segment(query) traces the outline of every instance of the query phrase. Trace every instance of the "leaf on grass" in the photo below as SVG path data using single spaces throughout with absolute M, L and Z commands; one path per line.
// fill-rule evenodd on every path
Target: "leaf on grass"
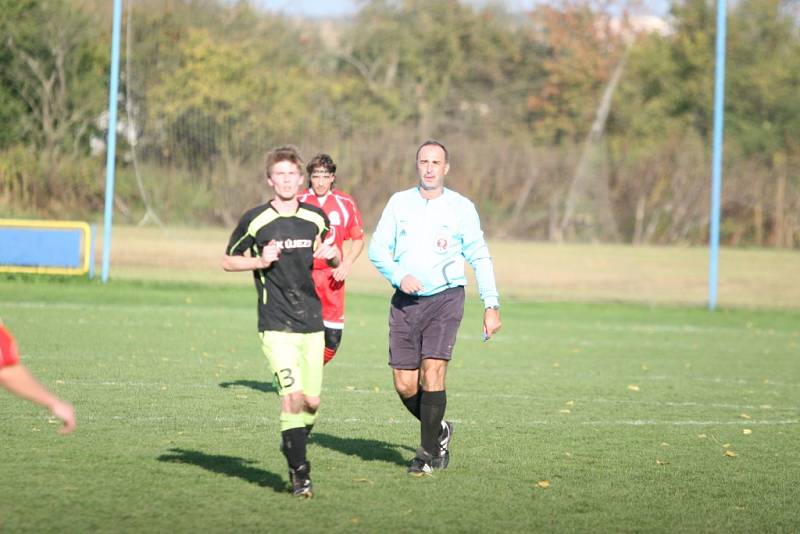
M 380 392 L 380 388 L 378 386 L 374 386 L 373 388 L 373 392 Z
M 764 404 L 766 405 L 760 405 L 759 408 L 765 410 L 771 410 L 772 408 L 772 406 L 770 405 Z
M 745 413 L 742 413 L 738 416 L 741 418 L 749 420 L 753 418 L 749 415 Z
M 559 368 L 560 367 L 560 363 L 558 362 L 554 362 L 552 366 L 555 368 Z
M 565 452 L 565 455 L 568 457 L 572 457 L 572 453 L 570 452 Z
M 640 391 L 640 387 L 638 385 L 632 384 L 630 385 L 628 385 L 627 388 L 628 390 L 637 392 Z
M 752 434 L 752 430 L 748 428 L 746 428 L 742 430 L 742 433 L 745 435 L 750 435 Z
M 706 439 L 707 437 L 707 435 L 703 433 L 699 434 L 696 436 L 701 439 Z
M 237 396 L 236 394 L 236 398 L 241 399 L 246 399 L 248 398 L 247 395 L 238 394 Z
M 571 412 L 571 410 L 567 409 L 563 409 L 559 410 L 559 413 L 566 414 L 570 414 Z
M 670 446 L 669 443 L 665 442 L 661 442 L 663 443 L 659 444 L 663 447 L 668 447 Z
M 722 445 L 722 447 L 727 449 L 731 447 L 731 444 L 730 443 L 726 443 Z
M 569 406 L 573 406 L 575 403 L 575 401 L 574 400 L 570 400 L 565 402 L 565 405 Z
M 54 382 L 57 384 L 65 384 L 65 381 L 61 379 L 58 379 Z
M 542 489 L 548 489 L 550 486 L 550 482 L 547 480 L 541 480 L 535 485 L 538 487 Z
M 656 465 L 668 465 L 669 463 L 668 461 L 656 459 Z
M 736 457 L 737 455 L 737 453 L 731 450 L 725 450 L 723 454 L 724 456 L 729 457 Z
M 769 383 L 769 379 L 765 378 L 765 380 L 764 378 L 762 382 L 763 384 L 767 384 Z
M 355 525 L 359 525 L 361 521 L 359 517 L 355 516 L 350 519 L 351 524 Z
M 355 387 L 350 385 L 346 386 L 346 389 L 350 391 L 356 390 L 355 389 Z
M 365 483 L 371 485 L 375 483 L 371 480 L 366 478 L 355 478 L 354 477 L 353 482 L 360 483 Z
M 648 370 L 648 366 L 646 364 L 642 364 L 641 366 L 641 370 L 646 371 Z

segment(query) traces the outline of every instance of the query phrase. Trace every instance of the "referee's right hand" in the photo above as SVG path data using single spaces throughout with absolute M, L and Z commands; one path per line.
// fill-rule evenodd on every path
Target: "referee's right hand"
M 423 289 L 422 283 L 412 275 L 405 275 L 401 281 L 400 286 L 400 290 L 409 295 L 413 295 L 419 292 Z

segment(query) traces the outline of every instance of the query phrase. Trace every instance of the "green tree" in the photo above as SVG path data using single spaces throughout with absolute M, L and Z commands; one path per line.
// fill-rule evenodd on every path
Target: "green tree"
M 38 147 L 51 168 L 56 165 L 59 155 L 64 151 L 75 154 L 88 151 L 88 138 L 93 129 L 93 121 L 103 108 L 104 78 L 107 60 L 96 25 L 81 11 L 80 6 L 67 0 L 37 1 L 0 0 L 0 34 L 4 36 L 2 44 L 2 61 L 4 65 L 0 98 L 10 102 L 9 111 L 16 120 L 19 133 L 15 136 Z M 14 112 L 24 106 L 24 113 Z
M 480 12 L 469 6 L 455 0 L 408 0 L 400 1 L 378 0 L 364 5 L 345 38 L 339 55 L 346 68 L 357 76 L 367 88 L 373 100 L 386 108 L 394 121 L 401 123 L 414 122 L 417 138 L 427 137 L 440 130 L 443 119 L 461 121 L 470 116 L 488 115 L 503 99 L 493 100 L 490 94 L 509 81 L 525 60 L 517 36 L 508 30 L 506 15 L 500 10 Z
M 728 134 L 741 151 L 742 158 L 758 161 L 769 176 L 751 198 L 753 238 L 760 245 L 763 239 L 775 246 L 792 245 L 797 221 L 791 215 L 791 193 L 800 194 L 800 173 L 792 163 L 800 154 L 800 144 L 797 140 L 797 134 L 800 130 L 800 100 L 797 95 L 800 84 L 800 36 L 797 18 L 790 12 L 791 2 L 776 0 L 745 0 L 738 5 L 730 22 L 729 59 L 726 107 L 726 122 Z

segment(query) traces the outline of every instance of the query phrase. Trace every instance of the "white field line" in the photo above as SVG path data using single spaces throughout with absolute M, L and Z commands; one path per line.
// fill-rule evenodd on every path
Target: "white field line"
M 790 419 L 788 420 L 752 420 L 730 421 L 697 421 L 693 420 L 679 421 L 636 420 L 600 421 L 584 421 L 580 424 L 594 426 L 716 426 L 720 425 L 741 426 L 770 426 L 795 425 L 800 424 L 800 420 L 796 419 Z
M 755 426 L 789 426 L 800 425 L 800 420 L 796 419 L 733 421 L 705 420 L 604 420 L 582 421 L 568 420 L 560 417 L 549 420 L 518 421 L 521 426 L 565 426 L 578 425 L 598 427 L 629 426 L 695 426 L 699 427 L 726 426 L 750 427 Z M 226 424 L 253 424 L 268 425 L 275 424 L 277 418 L 273 415 L 255 416 L 223 416 L 207 417 L 195 415 L 177 415 L 141 416 L 121 415 L 101 416 L 85 413 L 80 416 L 83 421 L 121 421 L 127 424 L 135 423 L 182 422 L 194 423 L 198 422 Z M 391 426 L 409 423 L 403 419 L 392 419 L 360 418 L 356 417 L 340 418 L 325 417 L 324 421 L 330 423 L 355 426 L 366 425 Z M 3 418 L 6 420 L 18 420 L 43 422 L 43 415 L 26 415 L 15 413 Z M 483 423 L 453 419 L 459 425 L 479 426 Z M 54 424 L 58 422 L 50 418 L 47 422 Z M 208 427 L 203 427 L 203 431 L 207 431 Z
M 787 411 L 800 411 L 800 406 L 785 406 L 769 404 L 704 403 L 692 401 L 669 401 L 599 398 L 582 398 L 577 396 L 568 398 L 578 406 L 582 405 L 603 404 L 630 405 L 665 407 L 681 407 L 706 409 L 710 408 L 736 410 Z M 157 389 L 166 391 L 172 389 L 204 389 L 209 390 L 228 389 L 240 395 L 244 392 L 271 395 L 272 392 L 257 392 L 247 385 L 233 384 L 224 387 L 217 383 L 170 383 L 158 382 L 69 380 L 65 380 L 62 385 L 94 386 L 107 387 L 123 387 Z M 555 401 L 561 403 L 562 399 L 549 396 L 521 394 L 491 393 L 469 392 L 470 393 L 448 392 L 448 397 L 461 397 L 493 399 L 549 403 Z M 324 389 L 323 394 L 327 396 L 335 394 L 374 395 L 388 395 L 393 397 L 397 394 L 390 388 L 380 390 L 344 387 L 337 387 L 333 389 Z
M 128 311 L 140 311 L 144 308 L 156 308 L 170 310 L 176 310 L 184 312 L 201 313 L 219 313 L 218 309 L 211 305 L 198 305 L 186 303 L 168 304 L 159 304 L 155 305 L 144 303 L 140 304 L 100 303 L 58 303 L 20 302 L 3 302 L 4 306 L 21 308 L 34 309 L 59 310 L 59 309 L 70 310 L 95 311 L 96 312 L 109 309 Z M 252 314 L 252 308 L 243 306 L 234 307 L 226 306 L 226 313 L 233 313 Z M 129 318 L 125 320 L 131 324 L 141 324 L 141 322 L 132 322 Z M 93 319 L 95 321 L 101 318 Z

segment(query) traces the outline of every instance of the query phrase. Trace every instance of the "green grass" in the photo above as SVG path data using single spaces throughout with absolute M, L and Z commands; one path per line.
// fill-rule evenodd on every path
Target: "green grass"
M 3 454 L 0 532 L 422 532 L 797 532 L 800 527 L 800 454 L 800 312 L 658 307 L 631 304 L 503 303 L 503 333 L 486 344 L 480 341 L 480 303 L 471 298 L 448 376 L 448 417 L 456 423 L 450 468 L 426 480 L 411 479 L 404 473 L 418 440 L 417 426 L 396 398 L 386 362 L 388 296 L 351 294 L 342 351 L 326 370 L 322 416 L 309 449 L 317 495 L 312 501 L 297 502 L 286 493 L 286 465 L 278 450 L 277 396 L 270 390 L 268 372 L 255 332 L 255 294 L 251 288 L 126 282 L 108 284 L 46 278 L 0 277 L 0 316 L 16 334 L 25 363 L 51 388 L 75 403 L 80 425 L 73 435 L 60 436 L 44 411 L 0 392 L 0 432 Z

